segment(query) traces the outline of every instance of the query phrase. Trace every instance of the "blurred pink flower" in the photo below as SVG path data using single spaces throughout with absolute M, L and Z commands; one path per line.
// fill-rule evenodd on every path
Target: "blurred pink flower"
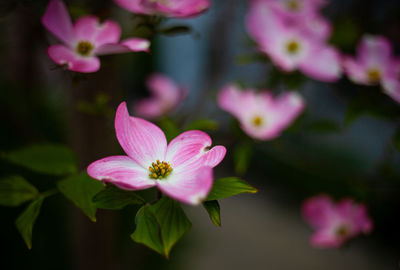
M 158 15 L 166 17 L 185 18 L 194 17 L 204 12 L 209 8 L 211 4 L 209 0 L 114 0 L 114 2 L 123 8 L 133 13 L 151 15 Z
M 257 43 L 260 51 L 267 54 L 276 65 L 283 70 L 289 72 L 299 69 L 303 73 L 312 78 L 317 80 L 330 82 L 338 80 L 341 75 L 340 57 L 338 51 L 334 48 L 326 44 L 326 40 L 330 33 L 330 24 L 321 17 L 315 14 L 306 17 L 301 20 L 290 23 L 286 22 L 283 17 L 275 12 L 270 6 L 268 1 L 257 0 L 251 2 L 250 9 L 246 17 L 246 27 L 250 35 Z
M 147 86 L 153 96 L 139 101 L 134 104 L 134 110 L 136 115 L 149 119 L 156 119 L 160 117 L 165 115 L 174 109 L 177 108 L 185 96 L 186 95 L 186 91 L 183 87 L 179 86 L 173 81 L 169 78 L 161 74 L 152 74 L 147 80 Z
M 121 30 L 119 25 L 110 19 L 100 23 L 98 18 L 94 16 L 84 16 L 77 20 L 73 26 L 65 4 L 59 0 L 51 0 L 42 19 L 42 24 L 65 45 L 53 45 L 49 47 L 47 51 L 49 56 L 56 64 L 66 66 L 68 70 L 84 73 L 91 73 L 99 70 L 100 66 L 100 61 L 98 55 L 121 53 L 127 52 L 148 51 L 150 44 L 148 40 L 137 38 L 131 38 L 120 42 Z
M 320 8 L 327 4 L 328 1 L 322 0 L 254 0 L 259 1 L 267 2 L 275 12 L 282 16 L 283 16 L 287 19 L 303 19 L 318 12 Z
M 251 89 L 242 91 L 233 85 L 227 85 L 222 89 L 218 95 L 218 105 L 224 110 L 235 116 L 239 121 L 243 130 L 251 137 L 261 140 L 270 140 L 279 136 L 283 130 L 289 126 L 300 114 L 304 108 L 304 102 L 299 94 L 292 92 L 286 92 L 277 97 L 273 97 L 271 93 L 267 91 L 263 91 L 258 93 Z
M 357 48 L 357 54 L 355 58 L 346 55 L 343 59 L 343 66 L 350 80 L 357 84 L 370 85 L 376 85 L 381 84 L 383 91 L 391 97 L 397 102 L 400 103 L 400 60 L 394 58 L 392 47 L 389 41 L 384 36 L 379 36 L 365 35 L 362 39 Z
M 315 247 L 326 248 L 335 248 L 341 246 L 348 240 L 362 233 L 367 234 L 371 232 L 373 226 L 372 222 L 367 213 L 366 207 L 364 205 L 355 203 L 352 199 L 343 199 L 335 204 L 329 196 L 325 195 L 321 195 L 307 199 L 302 206 L 302 213 L 305 220 L 316 230 L 310 239 L 311 245 Z
M 138 190 L 150 188 L 155 186 L 169 197 L 188 204 L 198 204 L 207 197 L 213 183 L 212 168 L 218 165 L 225 156 L 226 150 L 224 146 L 216 146 L 210 149 L 212 142 L 210 137 L 205 132 L 194 130 L 185 132 L 179 135 L 168 144 L 165 136 L 162 130 L 152 123 L 140 118 L 130 117 L 125 102 L 119 105 L 116 114 L 115 121 L 116 137 L 127 156 L 112 156 L 96 161 L 89 165 L 87 172 L 91 177 L 104 182 L 109 182 L 123 189 L 130 190 Z

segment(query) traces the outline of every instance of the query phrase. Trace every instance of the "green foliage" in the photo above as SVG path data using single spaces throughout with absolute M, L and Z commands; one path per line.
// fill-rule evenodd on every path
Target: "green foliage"
M 214 181 L 214 183 L 212 189 L 209 194 L 207 198 L 207 201 L 217 200 L 220 199 L 240 194 L 245 193 L 256 193 L 258 190 L 250 185 L 246 182 L 238 178 L 234 177 L 229 177 L 225 178 L 222 178 Z
M 361 35 L 361 32 L 357 24 L 355 24 L 353 20 L 350 18 L 343 18 L 337 21 L 339 22 L 333 27 L 333 31 L 330 43 L 340 48 L 345 49 L 350 49 L 354 48 L 359 39 Z
M 36 198 L 39 194 L 38 190 L 26 180 L 20 176 L 10 176 L 0 179 L 0 205 L 7 206 L 17 206 L 25 202 Z
M 218 122 L 208 119 L 197 119 L 189 124 L 185 129 L 186 130 L 200 130 L 205 131 L 210 130 L 214 130 L 218 129 Z
M 213 200 L 211 201 L 207 201 L 203 203 L 204 208 L 205 208 L 208 213 L 210 218 L 214 225 L 220 227 L 221 225 L 220 208 L 219 204 L 217 200 Z
M 136 218 L 137 227 L 135 231 L 131 236 L 134 241 L 145 245 L 168 258 L 171 250 L 174 245 L 191 227 L 191 223 L 186 216 L 179 203 L 167 197 L 162 197 L 157 203 L 151 206 L 147 205 L 143 206 L 139 211 Z M 156 225 L 157 222 L 158 228 Z
M 92 201 L 94 196 L 102 190 L 104 189 L 103 184 L 91 178 L 85 173 L 80 173 L 82 174 L 75 175 L 63 180 L 59 181 L 57 184 L 58 189 L 70 200 L 78 207 L 94 222 L 96 221 L 95 212 L 96 214 L 96 204 Z
M 3 158 L 11 162 L 37 172 L 46 174 L 57 175 L 63 175 L 75 173 L 77 172 L 76 158 L 73 152 L 68 148 L 62 145 L 50 144 L 37 144 L 14 151 L 9 152 L 2 155 Z
M 136 230 L 131 236 L 132 240 L 138 243 L 144 244 L 155 251 L 161 254 L 164 254 L 164 249 L 162 241 L 160 235 L 160 227 L 156 218 L 151 208 L 151 205 L 148 204 L 144 206 L 137 212 L 135 221 L 136 225 Z
M 110 98 L 107 94 L 103 93 L 99 93 L 92 102 L 83 101 L 79 101 L 78 105 L 78 109 L 81 111 L 91 115 L 98 115 L 111 116 L 114 114 L 114 110 L 109 107 L 111 106 L 108 105 Z
M 158 33 L 170 36 L 181 35 L 186 34 L 190 34 L 192 31 L 191 27 L 186 25 L 177 25 L 173 26 L 170 26 L 162 28 L 157 30 Z
M 111 185 L 104 190 L 101 191 L 94 196 L 93 201 L 95 207 L 103 209 L 116 210 L 121 209 L 128 205 L 133 204 L 145 204 L 145 200 L 136 193 L 137 192 L 123 190 Z
M 250 163 L 253 152 L 252 144 L 248 142 L 243 142 L 236 146 L 233 151 L 233 159 L 234 163 L 235 171 L 237 174 L 242 175 L 246 172 Z
M 393 144 L 398 151 L 400 151 L 400 128 L 398 128 L 395 133 L 392 140 L 393 140 Z
M 307 124 L 305 127 L 307 130 L 308 131 L 318 133 L 335 133 L 341 131 L 341 128 L 339 124 L 329 119 L 321 119 L 317 120 Z
M 40 212 L 41 207 L 44 199 L 44 197 L 39 197 L 39 198 L 33 201 L 26 209 L 17 219 L 15 224 L 19 232 L 23 238 L 29 250 L 30 249 L 32 248 L 32 232 L 34 224 Z
M 180 134 L 179 129 L 175 122 L 173 121 L 169 118 L 165 117 L 166 118 L 162 118 L 158 123 L 158 124 L 165 134 L 168 142 L 169 141 L 170 141 L 178 135 Z

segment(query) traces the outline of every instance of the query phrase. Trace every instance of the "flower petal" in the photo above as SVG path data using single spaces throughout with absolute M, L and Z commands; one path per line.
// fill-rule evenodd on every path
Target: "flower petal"
M 366 84 L 366 85 L 370 84 L 369 80 L 367 76 L 367 66 L 362 63 L 358 62 L 353 59 L 349 57 L 345 56 L 343 59 L 342 64 L 345 71 L 350 80 L 358 84 Z
M 116 22 L 111 20 L 107 20 L 101 23 L 97 17 L 89 15 L 82 17 L 75 22 L 74 29 L 76 39 L 82 41 L 89 41 L 94 43 L 95 47 L 98 47 L 104 44 L 111 43 L 118 43 L 121 35 L 121 31 L 120 26 Z
M 129 157 L 125 156 L 111 156 L 94 162 L 87 167 L 87 172 L 91 177 L 100 181 L 108 182 L 113 184 L 123 189 L 134 190 L 139 190 L 149 188 L 155 186 L 155 181 L 150 179 L 148 176 L 148 171 L 142 167 Z
M 392 48 L 390 43 L 384 36 L 379 36 L 365 35 L 357 48 L 358 56 L 359 61 L 370 66 L 384 67 L 388 64 L 392 57 Z
M 125 40 L 118 44 L 114 44 L 108 43 L 109 44 L 104 44 L 96 49 L 95 53 L 98 55 L 112 54 L 116 54 L 130 52 L 138 52 L 142 51 L 145 52 L 149 52 L 150 43 L 148 40 L 139 38 L 131 38 Z
M 204 158 L 205 158 L 204 164 L 207 166 L 214 167 L 218 165 L 224 158 L 226 154 L 226 148 L 223 146 L 218 145 L 207 151 Z
M 167 140 L 162 130 L 152 123 L 140 118 L 132 117 L 130 118 L 125 101 L 119 105 L 116 113 L 115 122 L 116 135 L 121 146 L 128 155 L 139 164 L 145 168 L 151 165 L 151 163 L 157 160 L 164 161 L 167 145 Z
M 59 39 L 66 44 L 70 46 L 73 46 L 75 40 L 73 28 L 71 20 L 66 7 L 62 1 L 58 0 L 51 0 L 48 5 L 46 9 L 45 13 L 41 20 L 43 24 L 46 28 L 49 31 Z
M 317 248 L 335 248 L 339 247 L 343 244 L 346 239 L 347 238 L 341 237 L 337 237 L 332 230 L 322 230 L 314 233 L 311 237 L 310 241 L 312 246 L 316 247 Z
M 338 80 L 341 76 L 341 69 L 339 53 L 332 47 L 327 47 L 323 45 L 318 45 L 314 44 L 310 50 L 309 57 L 300 62 L 299 66 L 302 72 L 311 77 L 318 80 L 328 82 L 333 82 Z
M 72 71 L 84 73 L 90 73 L 98 71 L 100 67 L 100 61 L 97 57 L 91 56 L 93 57 L 82 57 L 78 55 L 71 49 L 62 45 L 51 45 L 47 51 L 49 56 L 56 64 L 61 65 L 66 65 L 67 69 Z
M 207 196 L 211 189 L 213 181 L 212 167 L 202 167 L 197 170 L 193 171 L 187 170 L 177 173 L 173 172 L 167 179 L 163 180 L 156 181 L 157 187 L 164 193 L 170 197 L 174 199 L 188 204 L 195 205 L 200 204 Z
M 318 195 L 320 196 L 313 197 L 305 201 L 302 206 L 302 214 L 304 219 L 311 225 L 316 228 L 322 228 L 328 226 L 332 219 L 335 215 L 333 208 L 333 203 L 330 197 L 326 195 Z
M 190 162 L 202 156 L 205 152 L 206 148 L 211 146 L 212 141 L 208 134 L 204 132 L 196 130 L 190 130 L 182 133 L 173 139 L 168 145 L 166 157 L 166 161 L 170 162 L 173 168 L 175 169 L 180 166 L 184 166 L 186 162 Z

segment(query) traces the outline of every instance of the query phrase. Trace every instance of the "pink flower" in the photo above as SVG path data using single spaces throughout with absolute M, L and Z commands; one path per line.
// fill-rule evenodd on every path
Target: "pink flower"
M 318 10 L 324 6 L 328 2 L 324 0 L 255 0 L 259 1 L 269 2 L 268 3 L 275 12 L 284 17 L 288 19 L 295 19 L 304 18 L 308 16 L 313 15 L 318 12 Z
M 177 107 L 186 95 L 186 90 L 178 85 L 173 81 L 169 78 L 161 74 L 153 74 L 148 78 L 147 83 L 148 88 L 152 92 L 153 96 L 149 98 L 138 101 L 134 106 L 135 114 L 141 117 L 152 119 L 156 119 L 160 117 L 165 115 Z
M 119 42 L 121 34 L 120 26 L 115 22 L 111 20 L 107 20 L 102 23 L 99 22 L 99 19 L 93 16 L 84 16 L 77 20 L 73 26 L 65 4 L 59 0 L 51 0 L 42 19 L 42 24 L 65 45 L 53 45 L 49 47 L 47 51 L 49 56 L 56 64 L 66 66 L 68 70 L 85 73 L 89 73 L 97 71 L 100 67 L 100 61 L 98 55 L 121 53 L 132 51 L 134 52 L 141 51 L 148 51 L 150 43 L 146 39 L 132 38 Z
M 381 36 L 375 36 L 365 35 L 358 46 L 356 58 L 348 57 L 344 57 L 343 62 L 344 69 L 349 77 L 354 83 L 368 85 L 374 85 L 379 84 L 382 80 L 390 75 L 395 67 L 392 52 L 392 48 L 388 40 Z
M 116 114 L 115 121 L 116 137 L 127 156 L 112 156 L 96 161 L 89 165 L 87 171 L 90 176 L 100 181 L 111 183 L 123 189 L 130 190 L 138 190 L 150 188 L 155 186 L 161 191 L 170 197 L 179 201 L 190 204 L 198 204 L 207 197 L 213 183 L 212 168 L 219 164 L 225 156 L 226 150 L 224 146 L 216 146 L 210 149 L 212 142 L 210 137 L 204 132 L 195 130 L 184 132 L 171 141 L 168 145 L 165 135 L 159 127 L 143 119 L 129 116 L 125 101 L 119 105 Z
M 398 60 L 393 61 L 391 70 L 383 79 L 382 83 L 383 91 L 392 98 L 398 103 L 400 103 L 400 59 L 396 59 Z
M 320 17 L 314 14 L 296 23 L 289 23 L 285 21 L 285 18 L 275 12 L 270 6 L 268 1 L 259 1 L 252 1 L 249 12 L 246 18 L 246 26 L 250 36 L 257 42 L 260 51 L 268 55 L 275 64 L 284 71 L 290 72 L 298 69 L 308 76 L 317 80 L 331 82 L 338 80 L 341 75 L 341 69 L 339 53 L 336 49 L 326 44 L 325 41 L 330 33 L 330 25 Z
M 362 233 L 366 234 L 371 232 L 373 226 L 372 222 L 367 213 L 366 207 L 364 205 L 355 203 L 352 199 L 343 199 L 335 204 L 328 195 L 320 195 L 315 197 L 307 199 L 302 206 L 302 213 L 304 218 L 316 231 L 311 237 L 311 246 L 323 248 L 335 248 L 341 246 L 348 240 Z
M 199 15 L 204 12 L 209 8 L 211 4 L 209 0 L 114 0 L 116 4 L 129 11 L 133 13 L 149 15 L 158 15 L 166 17 L 186 18 L 193 17 Z
M 267 91 L 263 91 L 258 93 L 251 89 L 243 91 L 239 90 L 235 85 L 227 85 L 222 89 L 218 95 L 218 103 L 221 108 L 235 116 L 239 121 L 243 130 L 251 137 L 261 140 L 269 140 L 278 137 L 284 129 L 288 127 L 294 120 L 304 109 L 304 101 L 299 95 L 293 92 L 284 93 L 277 97 L 273 97 L 271 93 Z

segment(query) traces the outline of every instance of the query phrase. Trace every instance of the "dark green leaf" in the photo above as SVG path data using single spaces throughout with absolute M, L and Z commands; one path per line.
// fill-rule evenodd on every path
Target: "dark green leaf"
M 15 223 L 17 228 L 24 240 L 29 250 L 30 249 L 32 248 L 32 232 L 34 224 L 40 212 L 41 207 L 44 199 L 44 197 L 39 197 L 39 198 L 32 202 L 21 215 L 17 218 L 16 223 Z
M 160 127 L 164 132 L 168 141 L 170 141 L 174 138 L 179 134 L 179 129 L 177 125 L 169 118 L 163 118 L 158 123 Z
M 219 227 L 221 226 L 220 209 L 220 208 L 219 204 L 217 200 L 213 200 L 211 201 L 207 201 L 203 203 L 204 208 L 205 208 L 208 213 L 210 218 L 214 225 L 218 226 Z
M 33 199 L 37 197 L 39 193 L 37 189 L 27 181 L 23 178 L 19 176 L 9 176 L 0 180 L 0 205 L 7 206 L 17 206 L 25 202 Z
M 207 201 L 210 201 L 224 198 L 236 195 L 243 193 L 256 193 L 257 189 L 253 187 L 246 182 L 238 178 L 234 177 L 228 177 L 226 178 L 222 178 L 214 181 L 214 183 L 212 189 L 207 198 Z
M 48 144 L 40 144 L 38 145 L 34 145 L 14 151 L 6 153 L 2 155 L 5 159 L 16 164 L 27 168 L 34 171 L 46 174 L 58 175 L 62 175 L 71 174 L 77 172 L 77 168 L 76 161 L 74 154 L 70 149 L 62 145 Z
M 163 28 L 158 30 L 159 33 L 172 36 L 175 35 L 189 34 L 192 30 L 190 27 L 191 26 L 181 25 L 177 25 L 175 26 L 171 26 Z
M 400 129 L 397 129 L 393 137 L 393 143 L 397 150 L 400 151 Z
M 306 129 L 309 131 L 319 133 L 330 133 L 339 132 L 341 129 L 338 123 L 328 119 L 321 119 L 323 120 L 318 120 L 308 124 L 307 126 L 306 124 Z
M 191 228 L 191 223 L 186 216 L 179 203 L 167 197 L 162 197 L 156 204 L 152 206 L 152 210 L 160 226 L 161 230 L 161 237 L 164 248 L 164 254 L 168 259 L 170 251 L 175 243 Z
M 237 145 L 234 149 L 233 155 L 233 159 L 236 173 L 240 175 L 244 174 L 247 170 L 252 156 L 253 151 L 252 146 L 250 143 L 244 143 Z
M 136 228 L 135 232 L 130 236 L 135 242 L 143 244 L 164 256 L 164 250 L 160 234 L 160 228 L 158 222 L 151 209 L 151 205 L 144 205 L 137 213 L 135 218 Z
M 198 119 L 189 124 L 185 130 L 201 130 L 205 131 L 210 130 L 214 130 L 218 129 L 218 122 L 208 119 Z
M 144 199 L 139 196 L 136 192 L 132 191 L 128 191 L 120 189 L 114 186 L 110 186 L 100 192 L 94 196 L 93 201 L 96 208 L 115 210 L 124 208 L 126 206 L 132 204 L 143 204 L 145 203 Z
M 95 195 L 105 188 L 104 187 L 103 184 L 98 181 L 91 178 L 85 173 L 80 174 L 72 176 L 57 183 L 59 190 L 78 207 L 94 222 L 96 221 L 95 212 L 96 214 L 96 207 L 92 200 Z

